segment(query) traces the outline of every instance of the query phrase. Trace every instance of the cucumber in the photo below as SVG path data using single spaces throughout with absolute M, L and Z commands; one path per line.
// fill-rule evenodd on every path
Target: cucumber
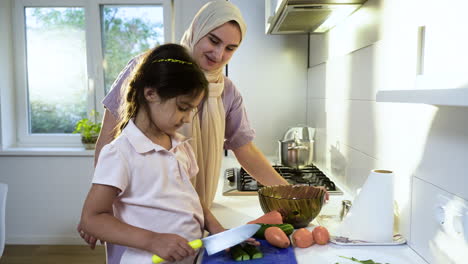
M 266 229 L 269 227 L 274 227 L 272 226 L 278 227 L 288 236 L 293 233 L 294 229 L 294 227 L 290 224 L 284 223 L 286 224 L 260 224 L 261 226 L 259 230 L 254 234 L 254 237 L 258 239 L 265 239 L 265 238 L 264 234 Z
M 263 253 L 255 246 L 247 243 L 243 246 L 243 250 L 249 254 L 251 260 L 252 259 L 258 259 L 263 258 Z
M 230 248 L 230 252 L 231 258 L 235 260 L 235 261 L 239 261 L 250 260 L 250 257 L 248 253 L 244 251 L 241 245 L 242 244 L 238 244 L 233 247 Z

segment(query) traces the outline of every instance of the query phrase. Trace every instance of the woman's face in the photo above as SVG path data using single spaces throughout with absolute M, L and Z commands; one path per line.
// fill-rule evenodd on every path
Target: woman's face
M 213 30 L 198 41 L 195 45 L 193 51 L 193 56 L 201 68 L 206 71 L 212 71 L 220 68 L 227 64 L 239 45 L 241 40 L 241 33 L 237 23 L 228 22 Z

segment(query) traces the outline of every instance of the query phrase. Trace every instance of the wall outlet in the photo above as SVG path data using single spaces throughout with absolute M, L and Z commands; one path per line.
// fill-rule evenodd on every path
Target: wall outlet
M 443 230 L 455 238 L 463 239 L 468 242 L 468 204 L 461 199 L 450 198 L 442 195 L 438 195 L 437 200 L 438 202 L 435 208 L 434 213 L 434 217 L 437 222 L 442 226 Z

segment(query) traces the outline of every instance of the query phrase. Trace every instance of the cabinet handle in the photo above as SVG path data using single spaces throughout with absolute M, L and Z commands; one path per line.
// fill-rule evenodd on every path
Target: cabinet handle
M 417 50 L 417 75 L 423 75 L 424 73 L 424 60 L 425 40 L 425 26 L 420 26 L 418 27 Z

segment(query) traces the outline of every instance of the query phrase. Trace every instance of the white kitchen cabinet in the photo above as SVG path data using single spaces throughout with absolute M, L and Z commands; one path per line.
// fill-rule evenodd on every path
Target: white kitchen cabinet
M 419 0 L 419 10 L 414 15 L 420 31 L 414 30 L 419 44 L 415 47 L 416 57 L 414 89 L 400 90 L 387 90 L 378 92 L 376 100 L 382 102 L 423 103 L 436 105 L 459 106 L 468 106 L 468 30 L 466 26 L 468 22 L 468 17 L 465 12 L 468 8 L 468 2 L 461 0 L 453 0 L 445 1 L 443 5 L 434 0 L 426 1 Z
M 423 89 L 409 90 L 396 90 L 378 91 L 376 101 L 379 102 L 389 102 L 412 103 L 417 103 L 437 105 L 450 106 L 457 106 L 468 107 L 468 88 L 442 89 L 424 89 L 424 86 Z

